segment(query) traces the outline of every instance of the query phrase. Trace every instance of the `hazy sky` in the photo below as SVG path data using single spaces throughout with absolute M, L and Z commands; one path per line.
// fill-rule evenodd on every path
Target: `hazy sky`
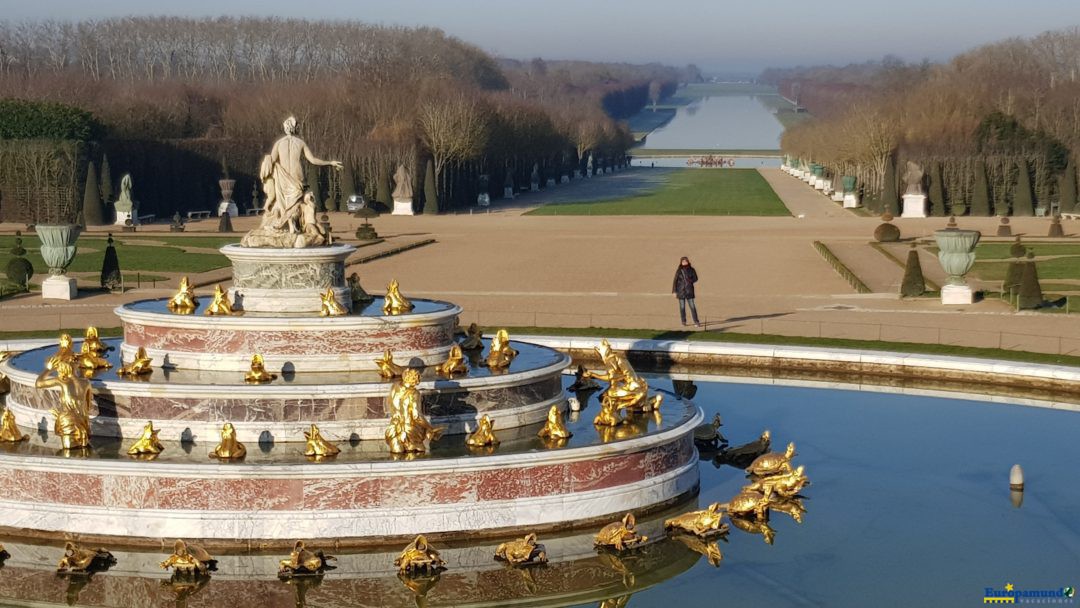
M 707 70 L 754 71 L 767 66 L 862 61 L 893 53 L 907 60 L 941 60 L 974 46 L 1013 36 L 1029 36 L 1050 29 L 1080 25 L 1080 0 L 894 0 L 887 2 L 868 0 L 753 0 L 741 2 L 729 0 L 383 0 L 168 0 L 0 0 L 0 19 L 49 18 L 73 19 L 145 14 L 196 16 L 256 14 L 324 19 L 356 19 L 374 23 L 435 26 L 498 55 L 519 58 L 541 57 L 554 59 L 577 58 L 607 61 L 695 63 Z

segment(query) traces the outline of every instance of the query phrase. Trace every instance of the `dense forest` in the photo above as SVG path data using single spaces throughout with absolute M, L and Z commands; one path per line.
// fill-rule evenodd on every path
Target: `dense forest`
M 1073 212 L 1076 205 L 1076 159 L 1080 158 L 1080 29 L 1074 27 L 1025 39 L 1015 38 L 973 49 L 944 64 L 907 64 L 895 58 L 843 67 L 807 67 L 765 70 L 760 79 L 778 86 L 782 94 L 808 110 L 815 118 L 786 131 L 782 139 L 783 152 L 801 160 L 822 164 L 830 176 L 855 175 L 869 209 L 897 211 L 896 192 L 903 192 L 904 185 L 898 182 L 906 160 L 920 164 L 926 173 L 931 210 L 936 215 L 1032 215 L 1036 208 L 1048 209 L 1058 203 L 1062 212 Z
M 237 181 L 235 198 L 242 206 L 250 202 L 259 158 L 280 134 L 282 119 L 294 114 L 301 124 L 300 134 L 321 157 L 344 160 L 345 171 L 313 170 L 307 180 L 327 209 L 336 210 L 351 193 L 362 192 L 368 199 L 388 203 L 392 173 L 400 162 L 409 167 L 426 213 L 474 205 L 484 174 L 492 198 L 500 196 L 508 173 L 518 186 L 527 185 L 534 164 L 539 165 L 542 179 L 571 175 L 592 157 L 598 166 L 620 161 L 633 141 L 622 120 L 641 109 L 649 99 L 670 94 L 679 80 L 699 77 L 695 69 L 645 65 L 499 60 L 437 29 L 372 26 L 355 22 L 324 22 L 268 18 L 187 19 L 159 17 L 134 17 L 96 21 L 0 22 L 0 96 L 22 109 L 0 117 L 0 219 L 32 222 L 75 213 L 82 208 L 88 172 L 100 179 L 99 197 L 109 199 L 124 173 L 131 173 L 142 212 L 166 216 L 178 211 L 211 208 L 220 197 L 216 181 L 226 174 Z M 66 167 L 61 173 L 26 168 L 43 162 L 42 138 L 64 138 L 52 162 Z M 50 179 L 68 180 L 63 187 L 46 188 Z M 92 202 L 85 221 L 98 220 Z M 73 134 L 54 134 L 58 123 Z

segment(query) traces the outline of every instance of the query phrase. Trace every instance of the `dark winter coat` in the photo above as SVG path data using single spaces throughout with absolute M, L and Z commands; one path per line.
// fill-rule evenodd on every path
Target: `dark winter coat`
M 679 299 L 690 299 L 695 298 L 694 284 L 698 279 L 695 269 L 691 266 L 686 267 L 680 266 L 676 271 L 673 283 L 673 291 Z

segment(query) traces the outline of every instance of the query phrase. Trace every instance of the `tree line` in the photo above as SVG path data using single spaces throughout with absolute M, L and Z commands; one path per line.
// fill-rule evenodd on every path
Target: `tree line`
M 785 131 L 780 147 L 790 156 L 823 165 L 830 176 L 854 175 L 870 209 L 895 211 L 898 205 L 895 194 L 904 190 L 899 176 L 906 161 L 918 162 L 926 172 L 931 211 L 936 215 L 1031 215 L 1036 208 L 1060 204 L 1060 211 L 1073 212 L 1076 206 L 1076 160 L 1080 154 L 1080 28 L 1072 27 L 1025 39 L 1015 38 L 973 49 L 943 64 L 907 63 L 895 58 L 840 67 L 824 66 L 766 70 L 760 78 L 778 86 L 782 94 L 806 108 L 815 118 Z
M 84 180 L 91 163 L 101 180 L 106 160 L 111 181 L 131 172 L 143 210 L 160 216 L 179 211 L 210 208 L 218 200 L 217 180 L 227 171 L 237 182 L 235 200 L 249 203 L 259 160 L 280 132 L 282 119 L 295 114 L 301 125 L 301 136 L 323 156 L 344 160 L 346 171 L 313 170 L 307 179 L 327 209 L 337 209 L 354 192 L 383 203 L 389 203 L 390 177 L 399 163 L 407 165 L 426 213 L 472 205 L 485 180 L 492 198 L 501 196 L 507 176 L 517 185 L 527 184 L 535 164 L 544 178 L 571 175 L 593 157 L 597 167 L 619 161 L 633 142 L 621 120 L 641 109 L 653 94 L 671 90 L 696 69 L 646 65 L 500 60 L 435 28 L 384 27 L 360 23 L 268 18 L 217 18 L 133 17 L 82 22 L 40 21 L 0 22 L 0 98 L 57 103 L 89 112 L 95 121 L 95 135 L 87 140 L 78 179 Z M 0 219 L 31 221 L 42 214 L 24 188 L 4 188 L 0 175 Z M 115 182 L 98 190 L 116 192 Z

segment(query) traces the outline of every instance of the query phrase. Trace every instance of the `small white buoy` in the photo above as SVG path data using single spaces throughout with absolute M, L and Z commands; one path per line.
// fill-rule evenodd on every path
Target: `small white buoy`
M 1018 464 L 1014 464 L 1010 470 L 1009 479 L 1010 490 L 1023 491 L 1024 489 L 1024 477 L 1022 467 Z
M 577 412 L 581 410 L 581 405 L 579 400 L 575 397 L 569 397 L 568 402 L 571 412 Z

